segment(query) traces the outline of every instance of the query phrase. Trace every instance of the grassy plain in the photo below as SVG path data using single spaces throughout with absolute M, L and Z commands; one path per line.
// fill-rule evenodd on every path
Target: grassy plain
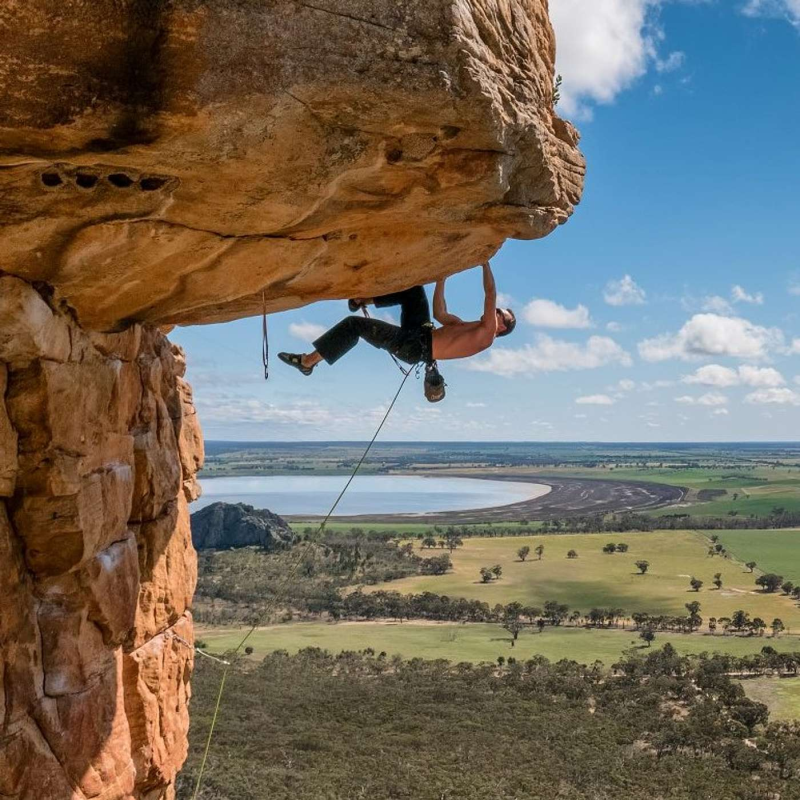
M 696 600 L 701 603 L 703 618 L 729 616 L 739 608 L 770 623 L 777 616 L 790 628 L 800 632 L 800 610 L 792 599 L 781 594 L 763 594 L 754 584 L 755 575 L 748 572 L 738 560 L 708 556 L 709 539 L 700 532 L 671 531 L 650 533 L 550 535 L 523 537 L 470 538 L 452 554 L 453 571 L 443 576 L 418 576 L 368 587 L 367 591 L 382 589 L 410 593 L 432 592 L 453 597 L 477 598 L 491 604 L 515 602 L 541 607 L 546 600 L 555 600 L 585 612 L 594 607 L 619 607 L 630 613 L 637 612 L 685 614 L 684 603 Z M 503 570 L 501 579 L 489 584 L 480 583 L 479 568 L 500 563 Z M 604 554 L 601 548 L 608 542 L 623 542 L 629 545 L 628 553 Z M 794 563 L 800 564 L 800 532 L 795 531 L 793 545 L 787 540 L 787 549 L 793 550 Z M 518 560 L 517 550 L 526 544 L 532 550 L 525 563 Z M 689 580 L 693 576 L 705 582 L 700 592 L 690 591 Z M 640 575 L 634 563 L 641 559 L 651 563 L 647 573 Z M 716 572 L 722 572 L 723 588 L 717 591 L 711 583 Z M 545 547 L 542 561 L 535 558 L 534 549 L 539 543 Z M 784 577 L 800 580 L 800 566 L 795 575 L 784 569 Z M 567 559 L 569 549 L 577 550 L 578 558 Z M 751 537 L 763 534 L 749 531 Z
M 741 530 L 719 531 L 720 540 L 738 560 L 744 563 L 755 561 L 764 572 L 774 572 L 794 581 L 800 580 L 800 532 L 796 529 L 784 529 L 780 530 L 749 531 Z
M 761 677 L 740 681 L 747 695 L 753 700 L 764 703 L 770 709 L 770 720 L 775 721 L 800 719 L 800 679 L 792 678 Z
M 626 651 L 643 652 L 646 648 L 635 631 L 627 630 L 591 630 L 569 627 L 556 629 L 548 628 L 542 633 L 525 631 L 512 649 L 510 635 L 498 625 L 486 624 L 359 622 L 324 623 L 320 622 L 299 622 L 260 628 L 247 641 L 254 649 L 252 657 L 258 659 L 270 652 L 282 649 L 292 653 L 306 647 L 317 647 L 337 653 L 343 650 L 363 650 L 370 647 L 377 653 L 384 651 L 390 656 L 399 654 L 406 658 L 445 659 L 452 661 L 494 661 L 500 655 L 526 659 L 538 654 L 554 661 L 569 659 L 592 664 L 596 659 L 610 665 Z M 653 646 L 657 647 L 669 642 L 681 653 L 721 652 L 739 656 L 756 653 L 767 644 L 781 651 L 800 651 L 800 637 L 786 634 L 779 637 L 738 637 L 697 633 L 689 635 L 658 633 Z M 209 652 L 218 653 L 237 647 L 246 629 L 200 628 L 196 636 L 207 644 Z

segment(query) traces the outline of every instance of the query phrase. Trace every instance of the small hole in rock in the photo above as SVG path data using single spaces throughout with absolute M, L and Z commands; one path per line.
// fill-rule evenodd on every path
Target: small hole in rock
M 87 189 L 93 188 L 98 183 L 98 176 L 90 174 L 79 173 L 75 179 L 77 185 L 82 188 Z
M 113 173 L 108 175 L 108 181 L 114 186 L 118 188 L 129 188 L 134 182 L 134 180 L 124 173 Z
M 388 152 L 386 158 L 389 163 L 398 163 L 401 159 L 403 155 L 402 151 L 398 149 L 393 149 Z
M 58 173 L 43 173 L 41 176 L 41 180 L 44 185 L 50 187 L 55 187 L 60 185 L 64 182 L 61 177 Z
M 460 133 L 460 128 L 453 126 L 448 125 L 441 128 L 442 137 L 446 140 L 454 138 Z
M 140 180 L 140 186 L 143 191 L 156 191 L 162 188 L 167 182 L 165 178 L 155 177 L 145 177 Z

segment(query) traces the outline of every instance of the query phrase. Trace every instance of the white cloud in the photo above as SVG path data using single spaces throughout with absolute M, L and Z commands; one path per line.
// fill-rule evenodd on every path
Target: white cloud
M 609 332 L 620 332 L 623 330 L 623 326 L 619 322 L 611 321 L 607 323 L 606 328 Z
M 606 303 L 613 306 L 640 305 L 645 303 L 646 297 L 645 291 L 635 283 L 631 276 L 626 274 L 622 279 L 609 281 L 604 290 L 604 299 Z
M 623 391 L 632 391 L 636 385 L 634 381 L 629 379 L 621 379 L 618 383 L 619 389 Z
M 503 308 L 507 308 L 516 304 L 512 295 L 502 292 L 498 291 L 496 297 L 497 306 Z
M 659 428 L 661 427 L 660 423 L 652 422 L 652 421 L 646 423 L 647 427 L 654 428 Z
M 742 384 L 748 386 L 756 388 L 763 387 L 777 387 L 785 384 L 785 380 L 779 371 L 773 368 L 761 368 L 749 365 L 744 365 L 739 367 L 739 376 Z
M 720 393 L 710 392 L 697 397 L 686 395 L 674 398 L 676 402 L 681 404 L 688 405 L 713 406 L 720 406 L 728 404 L 728 398 Z
M 789 284 L 788 291 L 790 295 L 796 296 L 800 296 L 800 281 L 794 280 Z
M 612 405 L 617 401 L 607 395 L 603 394 L 596 394 L 594 395 L 589 395 L 576 398 L 575 403 L 583 405 L 603 405 L 607 406 Z
M 746 396 L 744 402 L 752 404 L 771 404 L 800 406 L 800 393 L 788 388 L 768 388 L 766 389 L 761 389 Z
M 582 413 L 578 414 L 574 414 L 574 418 L 577 419 L 587 419 L 589 415 Z
M 579 304 L 573 309 L 569 309 L 553 301 L 545 299 L 535 299 L 526 305 L 523 311 L 523 315 L 526 321 L 533 325 L 541 327 L 564 329 L 584 329 L 592 326 L 588 309 L 583 305 Z
M 663 59 L 656 57 L 655 62 L 656 66 L 656 70 L 660 73 L 672 72 L 677 70 L 684 65 L 686 58 L 685 52 L 679 51 L 671 52 L 665 59 Z
M 262 401 L 252 397 L 240 397 L 218 393 L 210 393 L 206 395 L 198 395 L 197 400 L 198 409 L 204 420 L 216 422 L 228 422 L 247 423 L 247 422 L 288 424 L 306 426 L 328 425 L 336 418 L 329 409 L 314 402 L 298 402 L 282 405 Z
M 584 345 L 555 339 L 545 334 L 539 334 L 534 344 L 515 349 L 504 348 L 495 346 L 489 353 L 487 358 L 464 362 L 467 369 L 507 376 L 545 372 L 592 369 L 614 364 L 630 366 L 632 362 L 630 355 L 611 338 L 602 336 L 591 336 Z
M 734 312 L 730 303 L 724 298 L 718 295 L 713 295 L 705 298 L 702 304 L 702 310 L 723 315 L 728 315 Z
M 467 408 L 482 408 L 486 407 L 486 404 L 482 402 L 467 402 L 466 405 Z
M 750 365 L 742 365 L 736 370 L 716 364 L 711 364 L 698 368 L 692 375 L 687 375 L 682 378 L 682 383 L 695 384 L 724 388 L 741 385 L 753 387 L 774 387 L 783 385 L 785 380 L 779 371 L 770 367 L 758 367 Z
M 323 326 L 313 323 L 303 321 L 299 323 L 290 323 L 289 328 L 289 333 L 294 337 L 306 342 L 312 342 L 324 334 L 326 330 Z
M 661 379 L 651 382 L 642 382 L 640 385 L 643 391 L 653 391 L 659 389 L 666 388 L 674 385 L 674 381 Z
M 800 355 L 800 338 L 794 338 L 789 348 L 789 355 Z
M 755 17 L 762 16 L 769 17 L 784 18 L 796 27 L 800 28 L 800 0 L 748 0 L 742 11 L 747 16 Z
M 690 360 L 705 356 L 728 356 L 745 359 L 763 359 L 770 350 L 782 346 L 784 335 L 777 329 L 758 326 L 743 318 L 706 313 L 694 315 L 676 334 L 665 334 L 640 342 L 638 346 L 640 355 L 644 360 L 653 362 L 671 359 Z
M 729 410 L 727 408 L 721 407 L 720 408 L 716 408 L 712 413 L 712 415 L 717 416 L 726 416 L 729 414 Z
M 698 384 L 723 388 L 739 385 L 739 376 L 736 370 L 719 365 L 711 364 L 702 367 L 698 369 L 691 375 L 684 376 L 681 381 L 688 384 Z
M 747 292 L 739 285 L 733 285 L 731 292 L 731 296 L 734 303 L 739 303 L 741 302 L 758 305 L 763 305 L 764 301 L 764 295 L 760 291 L 752 294 Z
M 551 0 L 550 14 L 557 38 L 557 72 L 563 76 L 560 107 L 568 116 L 589 117 L 588 103 L 610 103 L 620 93 L 646 72 L 653 44 L 646 30 L 649 0 L 561 0 Z

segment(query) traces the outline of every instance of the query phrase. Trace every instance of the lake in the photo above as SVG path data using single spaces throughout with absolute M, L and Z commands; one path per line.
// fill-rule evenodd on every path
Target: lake
M 434 512 L 466 510 L 504 505 L 537 498 L 550 491 L 550 487 L 533 483 L 474 479 L 406 476 L 357 476 L 337 508 L 335 516 L 370 514 L 421 514 Z M 270 476 L 266 477 L 231 477 L 202 479 L 203 496 L 191 505 L 192 513 L 215 502 L 244 503 L 285 515 L 325 515 L 348 480 L 348 476 Z

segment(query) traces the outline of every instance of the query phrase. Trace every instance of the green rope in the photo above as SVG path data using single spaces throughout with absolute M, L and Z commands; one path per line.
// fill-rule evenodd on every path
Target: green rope
M 393 409 L 412 370 L 405 371 L 401 369 L 404 375 L 403 379 L 377 429 L 347 482 L 317 530 L 317 535 L 323 532 L 327 523 L 360 469 Z M 222 701 L 226 680 L 231 664 L 225 666 L 220 683 L 215 706 L 193 794 L 191 800 L 198 800 L 199 794 Z M 261 624 L 271 610 L 271 603 L 266 608 L 247 632 L 234 650 L 234 655 L 238 654 L 255 631 Z M 286 575 L 280 585 L 285 585 L 294 577 L 302 562 L 302 557 L 298 557 L 294 561 L 291 568 Z M 298 548 L 299 553 L 304 554 L 304 549 Z

